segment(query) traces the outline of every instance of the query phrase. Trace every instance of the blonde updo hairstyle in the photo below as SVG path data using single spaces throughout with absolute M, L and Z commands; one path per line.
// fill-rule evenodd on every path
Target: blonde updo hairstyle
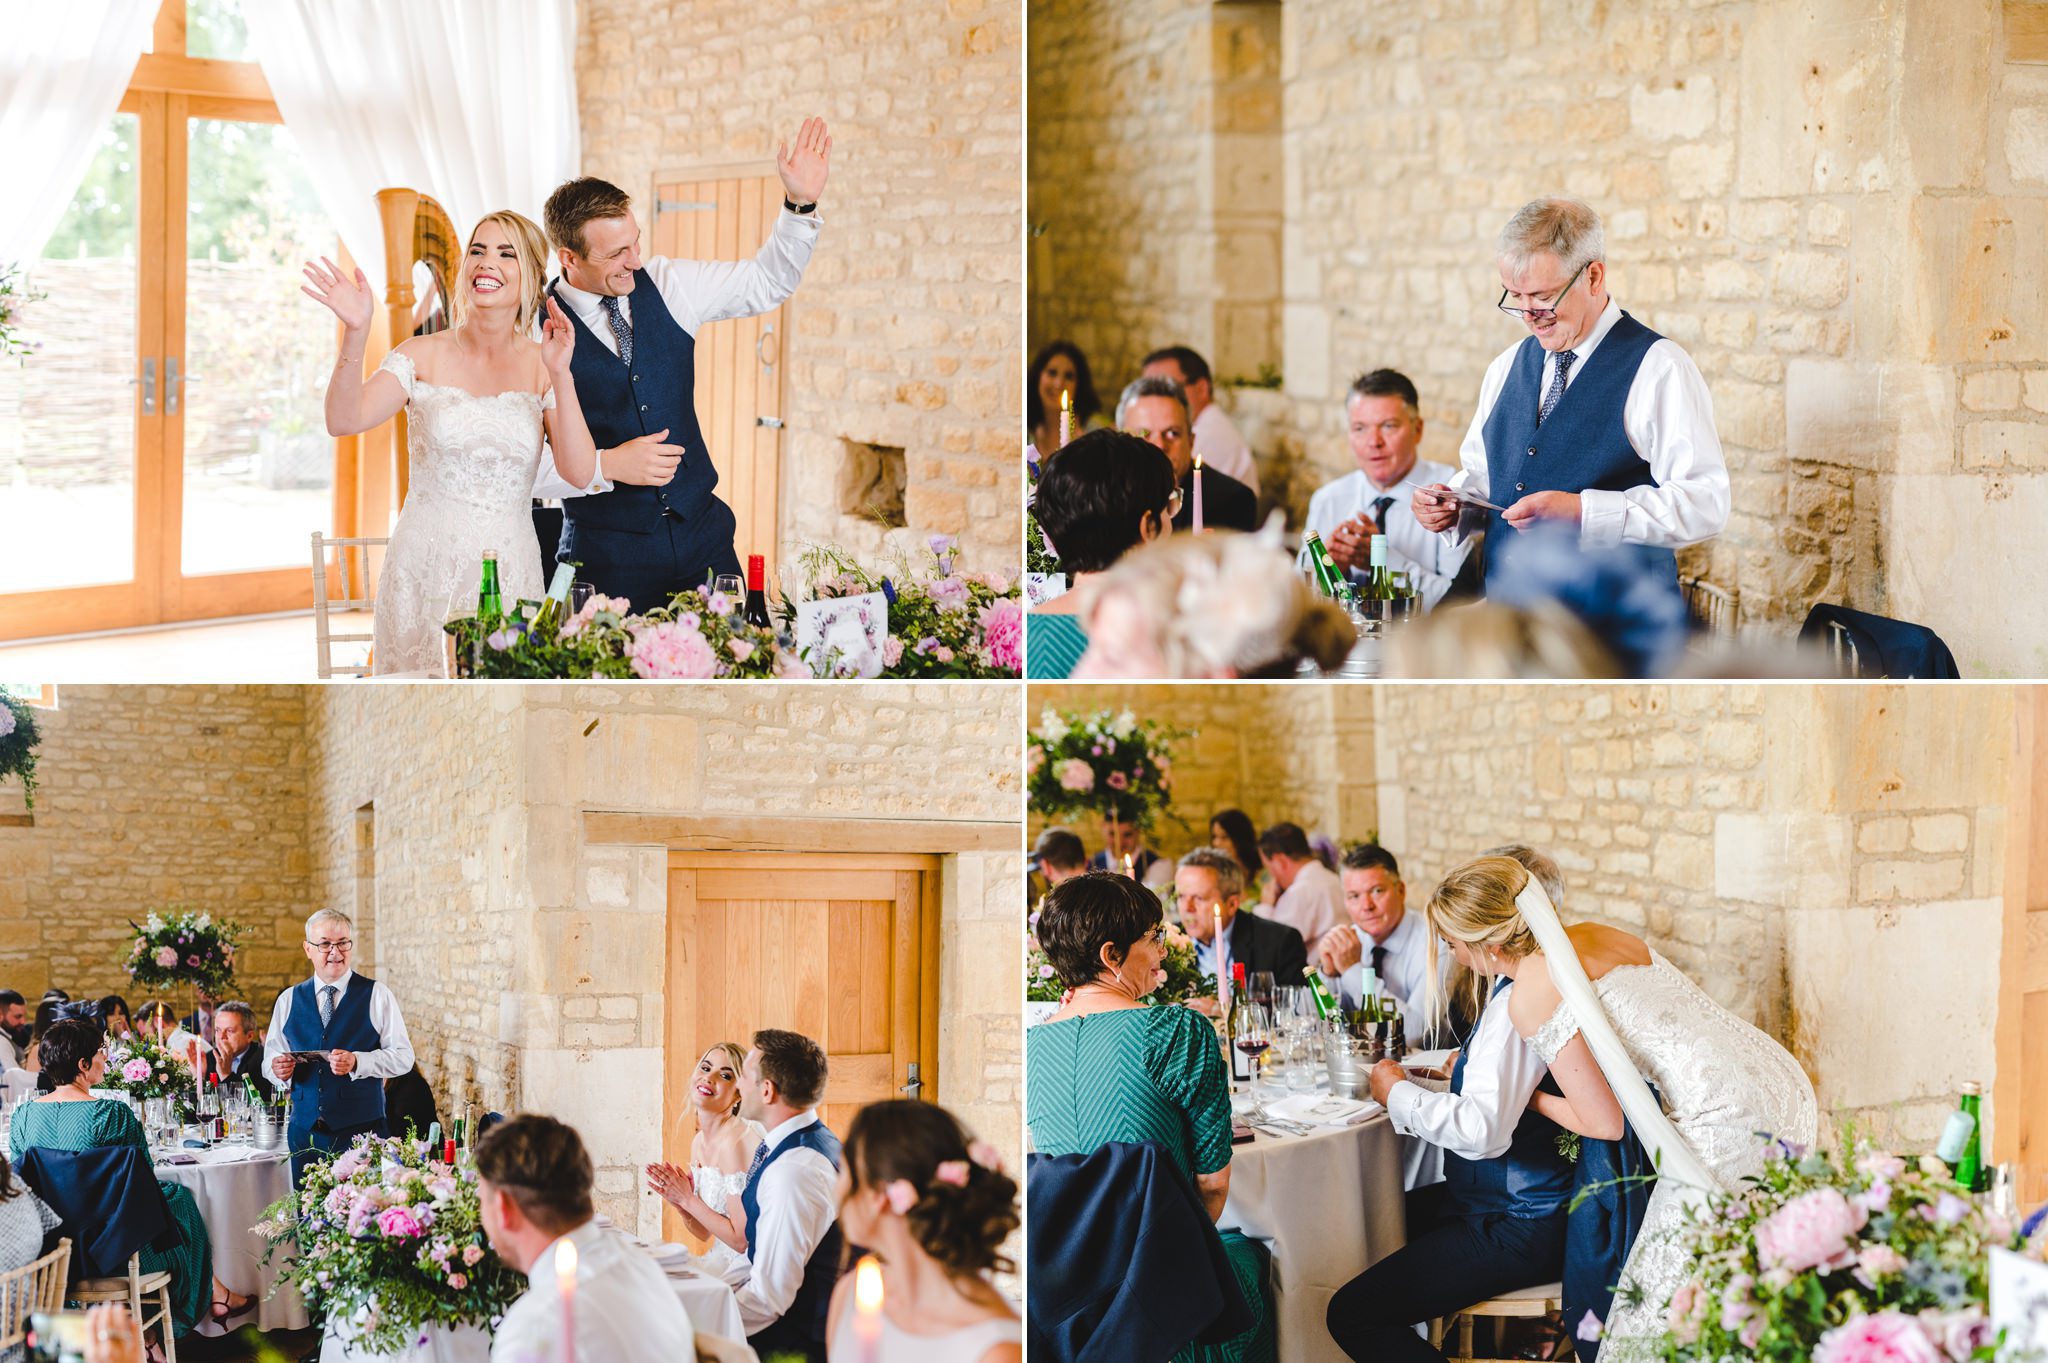
M 1531 878 L 1530 870 L 1513 857 L 1488 855 L 1469 860 L 1447 874 L 1424 906 L 1429 929 L 1429 1007 L 1433 1023 L 1443 1023 L 1451 999 L 1437 984 L 1439 939 L 1465 943 L 1475 961 L 1469 976 L 1461 971 L 1454 987 L 1471 990 L 1464 1003 L 1475 1023 L 1492 992 L 1495 973 L 1489 968 L 1492 952 L 1513 961 L 1539 950 L 1534 936 L 1515 901 Z
M 469 304 L 469 281 L 473 267 L 470 249 L 485 224 L 496 223 L 510 240 L 520 267 L 520 300 L 515 322 L 515 333 L 527 336 L 541 310 L 547 279 L 547 244 L 540 228 L 521 214 L 510 210 L 498 210 L 481 218 L 466 240 L 450 305 L 451 320 L 458 326 L 465 320 Z

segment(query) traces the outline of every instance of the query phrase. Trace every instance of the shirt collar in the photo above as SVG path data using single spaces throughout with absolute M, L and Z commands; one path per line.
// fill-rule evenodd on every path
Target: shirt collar
M 771 1152 L 779 1146 L 785 1138 L 809 1125 L 816 1124 L 819 1120 L 816 1109 L 812 1108 L 791 1117 L 768 1132 L 764 1142 Z
M 1391 955 L 1395 952 L 1397 945 L 1405 947 L 1408 938 L 1412 936 L 1414 930 L 1411 925 L 1420 917 L 1415 911 L 1406 910 L 1405 905 L 1402 920 L 1383 942 L 1374 938 L 1374 945 L 1386 948 Z
M 578 1252 L 578 1279 L 582 1280 L 591 1258 L 589 1251 L 597 1245 L 603 1232 L 594 1218 L 552 1241 L 536 1258 L 527 1273 L 530 1287 L 540 1294 L 540 1299 L 554 1302 L 559 1296 L 556 1256 L 563 1241 L 573 1242 Z
M 558 276 L 553 284 L 563 302 L 568 304 L 584 318 L 600 316 L 603 306 L 603 299 L 608 296 L 585 291 L 568 283 L 566 276 Z M 618 299 L 628 321 L 631 313 L 630 295 Z
M 1592 353 L 1620 319 L 1621 311 L 1618 301 L 1610 294 L 1607 304 L 1588 336 L 1580 343 L 1572 348 L 1575 357 L 1574 370 L 1581 369 Z M 1555 352 L 1545 352 L 1549 358 L 1554 359 Z
M 337 1001 L 346 995 L 350 983 L 354 977 L 354 973 L 352 969 L 331 986 L 337 990 L 336 997 Z M 324 981 L 320 979 L 316 972 L 311 978 L 312 987 L 317 1000 L 319 991 L 330 986 Z

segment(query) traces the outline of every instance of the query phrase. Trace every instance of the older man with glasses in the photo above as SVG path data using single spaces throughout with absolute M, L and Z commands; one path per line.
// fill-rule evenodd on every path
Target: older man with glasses
M 1180 384 L 1168 377 L 1147 375 L 1131 382 L 1123 391 L 1117 406 L 1116 421 L 1118 429 L 1141 438 L 1165 453 L 1173 467 L 1177 488 L 1168 512 L 1177 531 L 1192 528 L 1194 496 L 1193 479 L 1195 448 L 1188 396 Z M 1249 532 L 1258 529 L 1257 494 L 1241 481 L 1206 465 L 1201 473 L 1205 528 L 1224 528 Z
M 304 948 L 313 969 L 312 977 L 278 995 L 264 1043 L 265 1064 L 279 1082 L 291 1085 L 292 1103 L 288 1131 L 295 1187 L 310 1162 L 324 1152 L 348 1148 L 356 1134 L 386 1134 L 384 1080 L 409 1072 L 415 1063 L 414 1052 L 395 998 L 386 986 L 353 971 L 353 925 L 347 914 L 322 908 L 307 919 Z
M 1705 381 L 1686 351 L 1627 314 L 1607 292 L 1603 226 L 1594 210 L 1575 199 L 1545 198 L 1524 205 L 1504 227 L 1499 237 L 1500 309 L 1522 320 L 1530 335 L 1491 362 L 1460 454 L 1461 470 L 1449 483 L 1420 488 L 1412 496 L 1417 522 L 1461 542 L 1481 528 L 1488 532 L 1486 579 L 1489 596 L 1498 586 L 1502 541 L 1543 521 L 1573 527 L 1584 549 L 1638 545 L 1648 570 L 1677 580 L 1674 549 L 1708 540 L 1724 529 L 1731 508 L 1729 479 Z

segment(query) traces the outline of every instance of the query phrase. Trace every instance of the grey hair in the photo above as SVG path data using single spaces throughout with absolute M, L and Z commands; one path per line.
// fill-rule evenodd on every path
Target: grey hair
M 1559 197 L 1535 199 L 1518 210 L 1501 230 L 1496 248 L 1499 259 L 1520 269 L 1535 255 L 1547 252 L 1556 255 L 1567 275 L 1594 261 L 1604 261 L 1604 229 L 1597 212 L 1581 200 Z
M 345 913 L 335 908 L 322 908 L 309 915 L 305 923 L 306 940 L 311 941 L 313 932 L 316 925 L 323 922 L 336 922 L 353 931 L 353 920 Z
M 252 1008 L 247 1003 L 239 1001 L 229 1001 L 218 1005 L 215 1010 L 216 1016 L 223 1014 L 230 1014 L 240 1018 L 245 1028 L 253 1034 L 256 1029 L 255 1018 Z
M 1234 856 L 1214 848 L 1200 847 L 1184 855 L 1177 864 L 1179 869 L 1202 869 L 1211 872 L 1216 878 L 1218 896 L 1225 900 L 1241 896 L 1244 889 L 1244 869 Z
M 1134 401 L 1147 397 L 1162 397 L 1171 399 L 1180 405 L 1184 421 L 1190 421 L 1188 400 L 1182 385 L 1170 377 L 1160 376 L 1141 376 L 1124 387 L 1117 404 L 1115 418 L 1117 429 L 1123 429 L 1125 411 Z
M 1541 885 L 1556 910 L 1562 915 L 1565 905 L 1565 886 L 1560 868 L 1550 856 L 1528 845 L 1516 843 L 1493 847 L 1485 850 L 1479 855 L 1508 857 L 1520 863 Z

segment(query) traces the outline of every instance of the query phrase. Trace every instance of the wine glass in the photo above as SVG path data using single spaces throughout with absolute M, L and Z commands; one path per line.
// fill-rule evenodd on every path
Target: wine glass
M 728 605 L 725 615 L 732 616 L 740 614 L 744 605 L 744 590 L 741 577 L 736 574 L 718 574 L 714 582 L 714 593 L 725 595 Z
M 1275 999 L 1275 977 L 1272 971 L 1252 971 L 1248 977 L 1248 991 L 1252 999 L 1270 1007 Z
M 570 589 L 570 598 L 569 603 L 572 614 L 581 612 L 595 593 L 594 584 L 579 579 L 572 582 Z
M 1261 1058 L 1272 1045 L 1271 1019 L 1268 1005 L 1258 1001 L 1248 992 L 1235 1003 L 1232 1022 L 1232 1042 L 1238 1051 L 1247 1057 L 1249 1075 L 1248 1090 L 1253 1103 L 1249 1119 L 1254 1123 L 1265 1121 L 1266 1115 L 1258 1091 Z

